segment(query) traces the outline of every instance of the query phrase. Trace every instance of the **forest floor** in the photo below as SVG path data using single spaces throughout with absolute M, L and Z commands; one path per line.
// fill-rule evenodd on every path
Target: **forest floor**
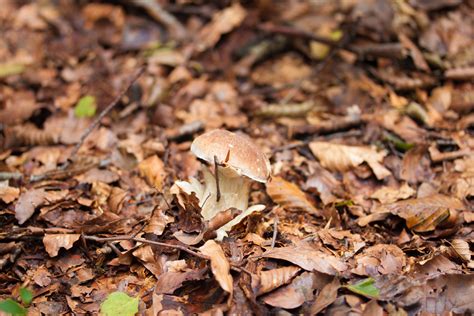
M 248 1 L 52 1 L 2 0 L 0 19 L 0 314 L 118 314 L 172 315 L 204 313 L 211 315 L 319 314 L 334 315 L 448 315 L 474 312 L 474 263 L 472 259 L 474 236 L 474 0 Z M 207 166 L 190 151 L 194 138 L 213 129 L 225 129 L 252 143 L 269 158 L 272 171 L 269 181 L 252 182 L 240 201 L 250 209 L 224 208 L 216 196 L 200 194 L 224 185 L 211 174 L 226 167 L 221 162 Z M 214 217 L 200 210 L 215 202 Z M 239 224 L 223 226 L 238 215 Z

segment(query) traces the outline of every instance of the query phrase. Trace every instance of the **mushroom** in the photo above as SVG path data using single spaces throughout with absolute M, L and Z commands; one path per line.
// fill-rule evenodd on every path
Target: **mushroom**
M 233 208 L 241 209 L 243 213 L 238 216 L 217 231 L 218 239 L 222 239 L 226 232 L 252 212 L 263 210 L 264 205 L 255 205 L 248 208 L 248 203 L 251 181 L 266 183 L 270 175 L 271 167 L 268 159 L 258 146 L 253 143 L 248 137 L 239 135 L 222 129 L 216 129 L 203 134 L 196 138 L 191 145 L 191 151 L 199 158 L 211 164 L 211 169 L 215 170 L 214 174 L 207 168 L 203 171 L 204 179 L 204 184 L 200 184 L 196 179 L 192 179 L 188 182 L 179 181 L 175 184 L 182 190 L 187 193 L 195 192 L 202 210 L 201 214 L 205 220 L 210 220 L 220 212 Z

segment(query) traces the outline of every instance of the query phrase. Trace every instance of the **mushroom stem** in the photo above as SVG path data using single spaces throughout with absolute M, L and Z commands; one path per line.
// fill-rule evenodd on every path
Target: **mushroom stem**
M 236 208 L 240 210 L 246 210 L 248 207 L 248 201 L 251 181 L 247 177 L 241 176 L 228 168 L 222 167 L 216 169 L 218 170 L 215 177 L 208 169 L 204 169 L 204 179 L 206 184 L 206 188 L 203 196 L 206 198 L 202 200 L 202 214 L 205 220 L 209 220 L 217 214 L 230 208 Z M 219 178 L 219 185 L 217 186 L 216 178 Z M 221 199 L 213 198 L 218 196 L 218 191 Z

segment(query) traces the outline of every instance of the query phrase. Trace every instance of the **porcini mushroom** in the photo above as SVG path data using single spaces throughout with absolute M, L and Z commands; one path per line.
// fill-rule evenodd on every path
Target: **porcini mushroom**
M 199 158 L 211 164 L 211 169 L 215 169 L 215 175 L 207 168 L 203 171 L 204 177 L 204 186 L 194 179 L 189 182 L 180 181 L 175 183 L 179 188 L 189 194 L 194 191 L 199 200 L 202 209 L 201 214 L 205 220 L 209 220 L 219 213 L 230 208 L 238 208 L 244 212 L 218 230 L 218 239 L 222 238 L 233 226 L 254 211 L 263 210 L 264 205 L 255 205 L 249 208 L 248 203 L 251 182 L 252 180 L 263 183 L 267 182 L 271 170 L 269 161 L 260 148 L 251 141 L 248 137 L 240 135 L 221 129 L 216 129 L 203 134 L 196 138 L 191 145 L 191 151 Z

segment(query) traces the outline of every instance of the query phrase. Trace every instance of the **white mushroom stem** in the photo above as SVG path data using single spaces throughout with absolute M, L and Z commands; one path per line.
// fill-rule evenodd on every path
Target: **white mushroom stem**
M 238 174 L 230 168 L 219 167 L 217 172 L 219 181 L 220 197 L 219 201 L 217 201 L 217 189 L 215 176 L 207 169 L 204 170 L 204 176 L 205 188 L 200 203 L 202 210 L 201 214 L 205 220 L 210 220 L 218 213 L 233 207 L 245 211 L 248 207 L 248 203 L 251 180 L 244 176 Z

